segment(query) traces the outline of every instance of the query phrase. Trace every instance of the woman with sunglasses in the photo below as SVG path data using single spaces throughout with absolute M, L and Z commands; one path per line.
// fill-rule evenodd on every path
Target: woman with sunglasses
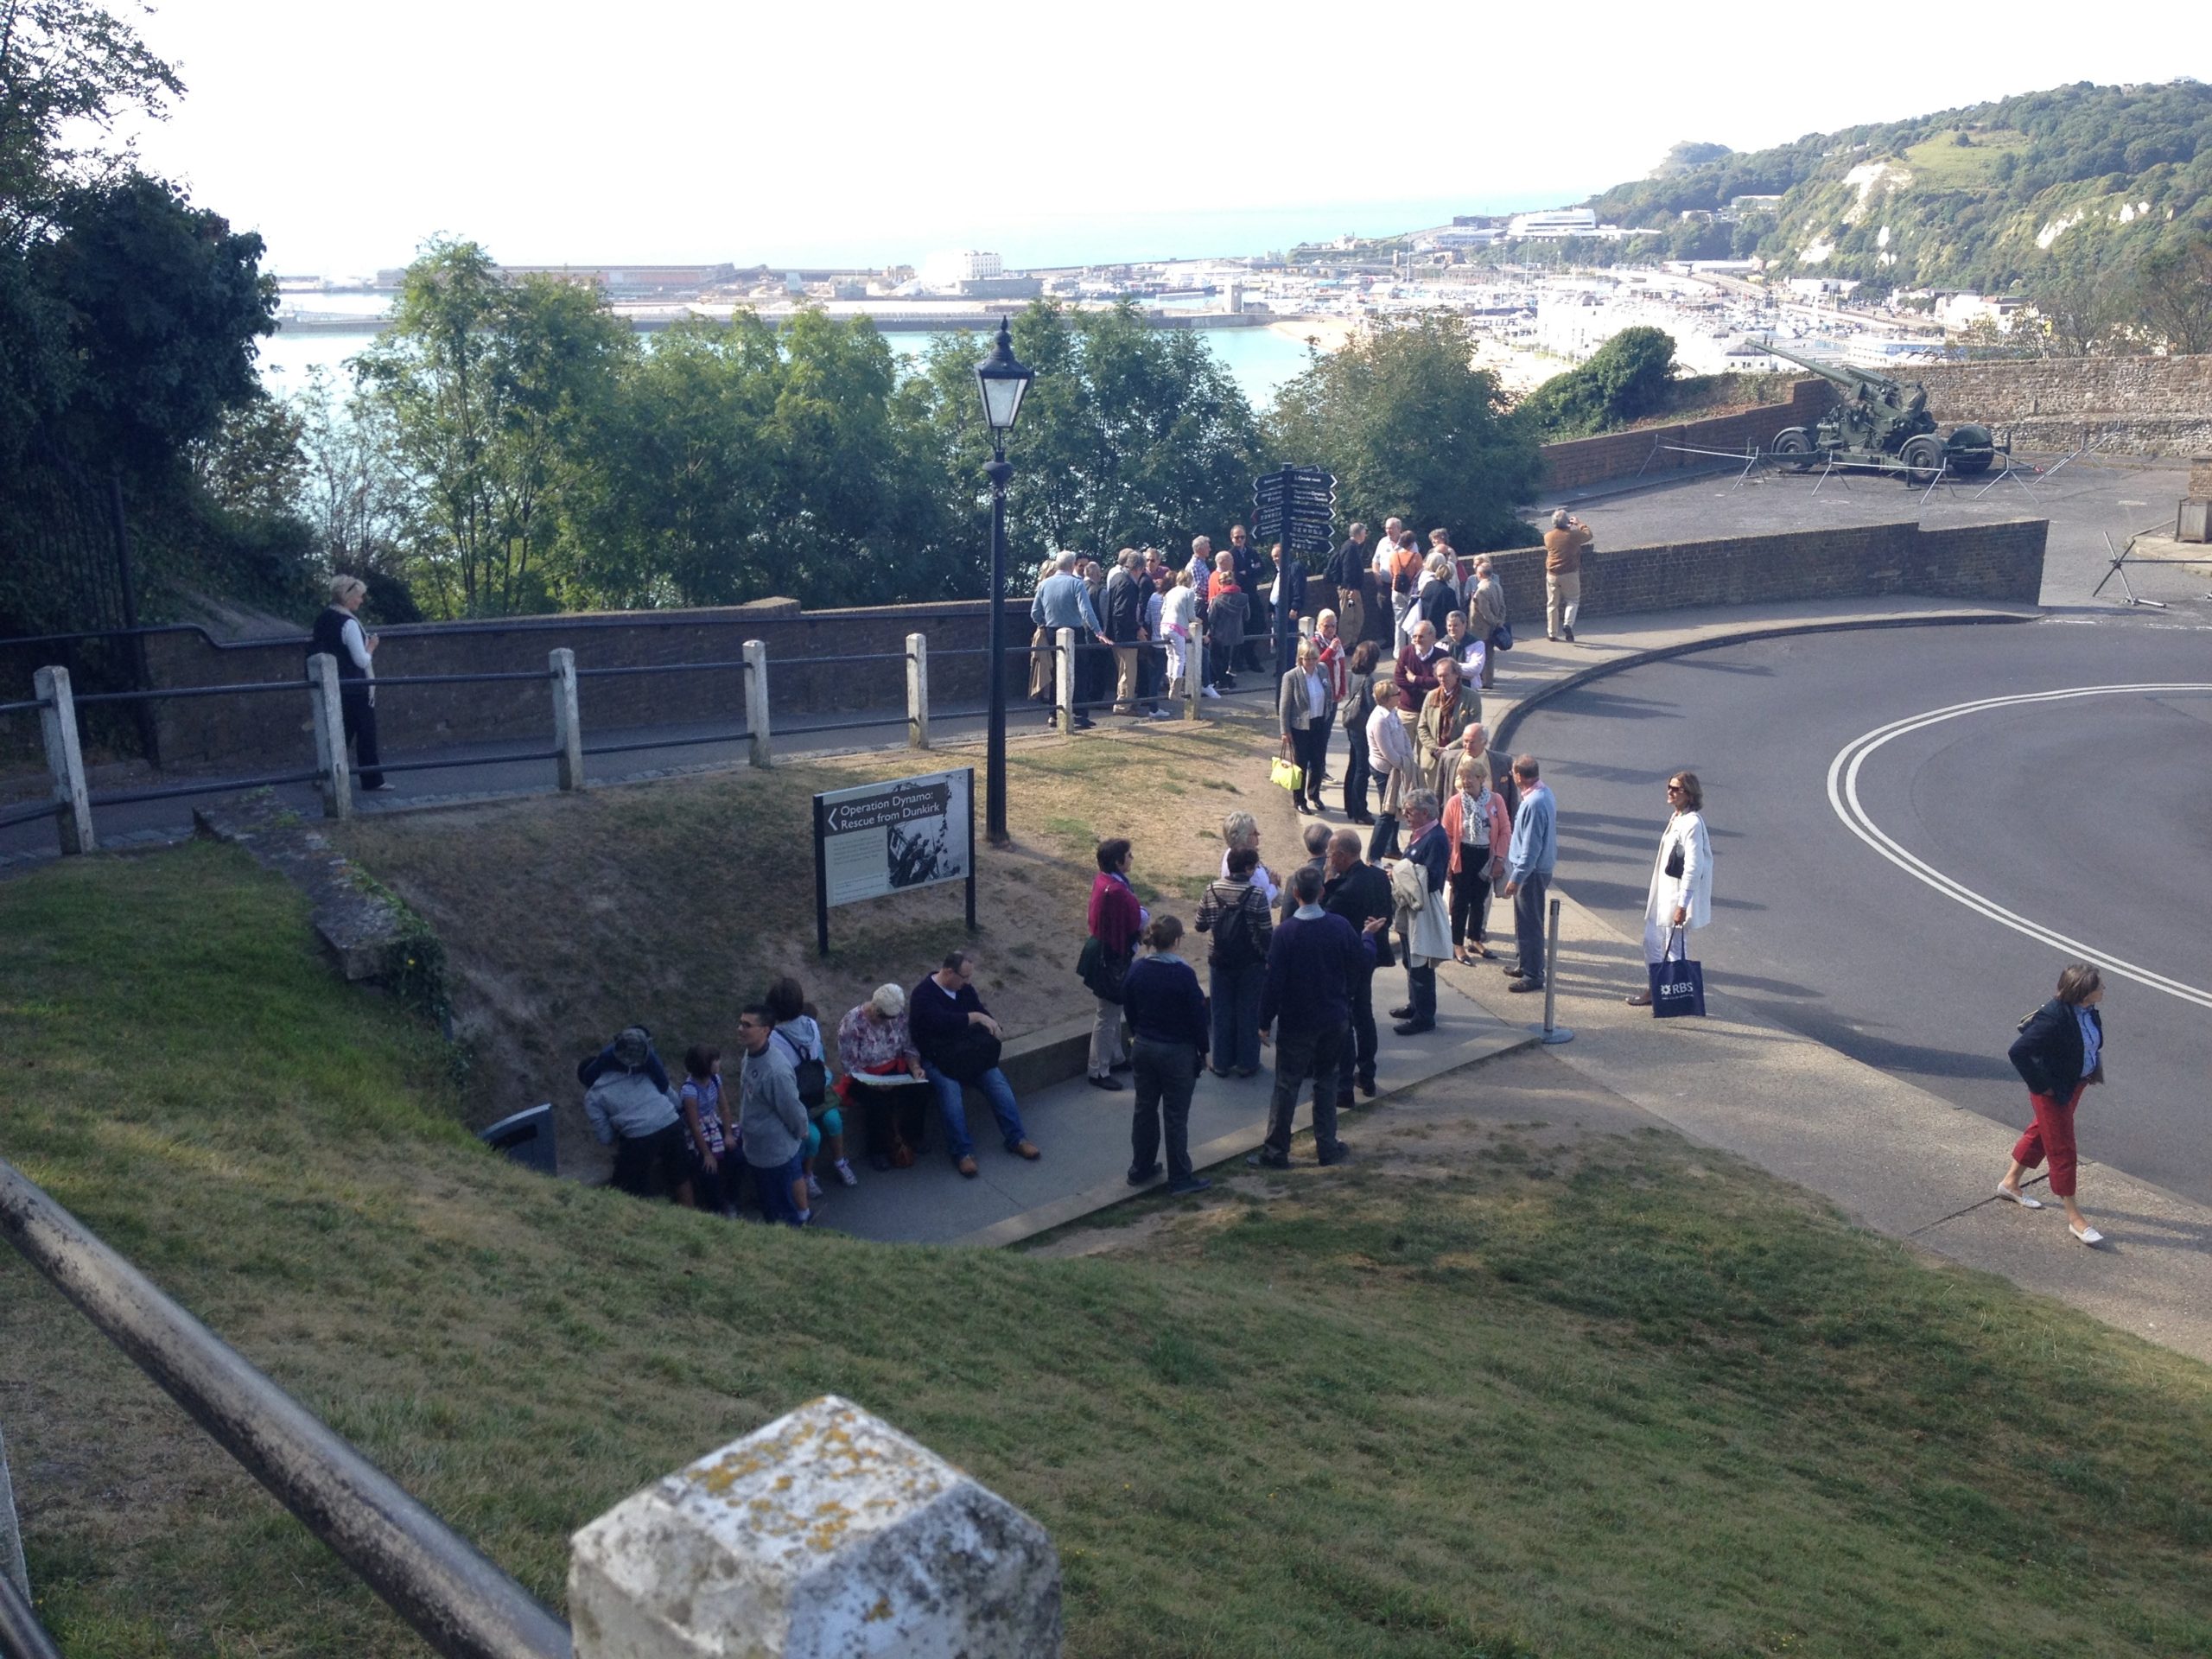
M 1702 816 L 1701 788 L 1694 772 L 1680 772 L 1669 778 L 1665 792 L 1673 814 L 1662 836 L 1647 895 L 1643 940 L 1646 963 L 1656 964 L 1666 957 L 1677 937 L 1683 938 L 1681 956 L 1689 956 L 1686 931 L 1707 925 L 1710 918 L 1712 857 L 1708 831 Z M 1648 1007 L 1652 1000 L 1649 988 L 1625 999 L 1630 1006 Z

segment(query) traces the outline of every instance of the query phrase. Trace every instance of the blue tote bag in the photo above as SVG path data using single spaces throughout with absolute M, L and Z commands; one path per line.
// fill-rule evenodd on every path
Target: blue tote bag
M 1648 965 L 1652 1011 L 1654 1018 L 1704 1016 L 1707 1011 L 1700 963 L 1687 958 L 1685 933 L 1679 927 L 1671 932 L 1662 961 Z

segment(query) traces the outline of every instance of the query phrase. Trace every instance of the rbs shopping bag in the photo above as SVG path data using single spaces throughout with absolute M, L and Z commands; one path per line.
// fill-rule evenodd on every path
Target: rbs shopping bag
M 1701 964 L 1686 957 L 1686 944 L 1682 930 L 1675 929 L 1669 938 L 1667 952 L 1660 962 L 1648 965 L 1652 1011 L 1655 1019 L 1706 1014 Z

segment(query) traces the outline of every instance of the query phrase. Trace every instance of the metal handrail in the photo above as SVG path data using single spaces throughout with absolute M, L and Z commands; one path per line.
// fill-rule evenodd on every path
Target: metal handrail
M 200 686 L 156 688 L 121 691 L 73 694 L 72 701 L 79 707 L 131 702 L 154 702 L 209 696 L 280 691 L 298 692 L 307 690 L 309 683 L 304 679 L 243 683 Z
M 200 795 L 236 792 L 296 783 L 321 781 L 326 774 L 320 769 L 237 779 L 217 779 L 194 784 L 92 795 L 87 798 L 89 808 L 97 809 Z M 48 813 L 60 809 L 52 804 L 46 809 Z
M 434 1650 L 452 1659 L 573 1659 L 569 1629 L 524 1588 L 368 1461 L 361 1453 L 175 1302 L 10 1164 L 0 1160 L 0 1234 L 408 1623 Z
M 35 1611 L 5 1572 L 0 1572 L 0 1659 L 62 1659 L 59 1649 L 37 1618 Z
M 908 660 L 908 653 L 903 650 L 894 652 L 810 656 L 766 659 L 770 667 L 868 662 L 903 662 Z
M 30 700 L 4 702 L 0 702 L 0 715 L 13 713 L 47 709 L 52 706 L 50 699 L 35 698 Z
M 746 669 L 748 665 L 742 658 L 733 660 L 721 660 L 667 664 L 578 668 L 575 671 L 578 678 L 631 676 L 691 671 L 725 671 Z

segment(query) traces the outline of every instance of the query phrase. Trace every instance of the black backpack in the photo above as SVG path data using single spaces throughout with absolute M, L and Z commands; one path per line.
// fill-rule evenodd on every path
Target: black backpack
M 793 1055 L 795 1080 L 798 1096 L 803 1104 L 810 1109 L 822 1106 L 827 1098 L 828 1077 L 826 1065 L 820 1057 L 803 1054 L 790 1039 L 779 1031 L 772 1034 L 782 1040 Z

